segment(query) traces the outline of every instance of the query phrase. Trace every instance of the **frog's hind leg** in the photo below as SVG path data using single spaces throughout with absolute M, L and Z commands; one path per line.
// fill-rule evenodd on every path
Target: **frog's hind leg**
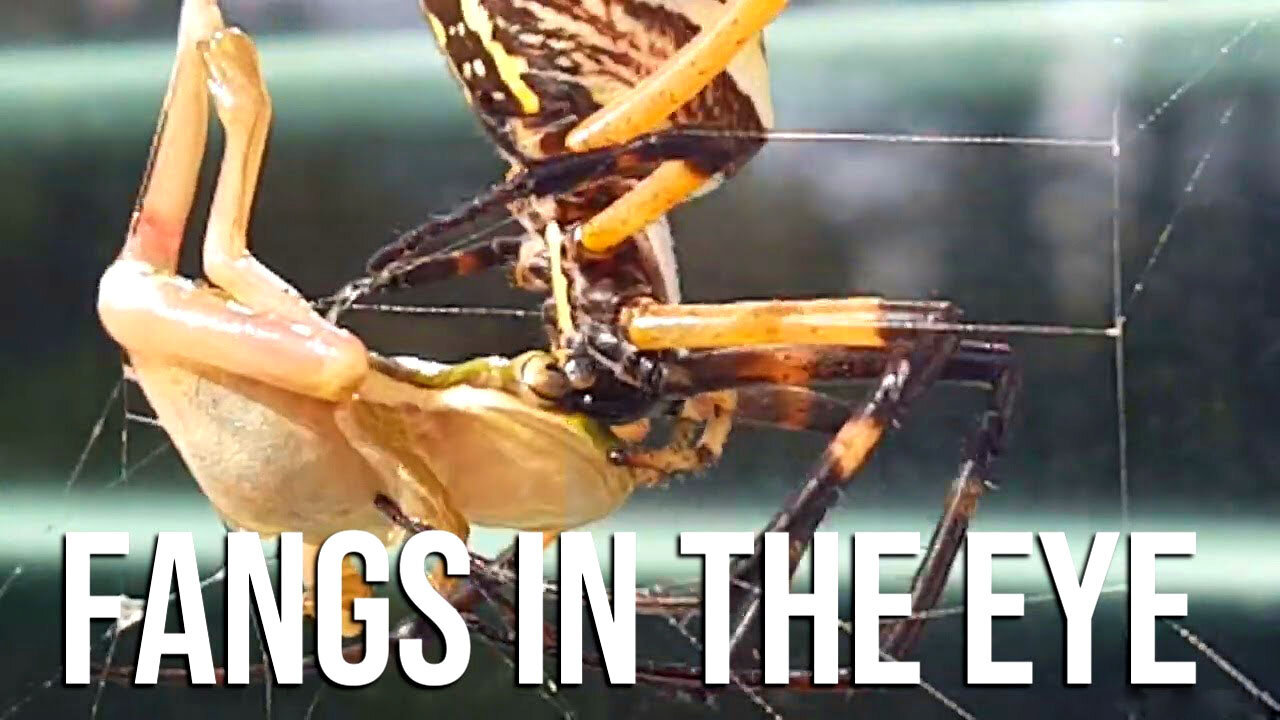
M 325 322 L 311 310 L 298 293 L 249 254 L 246 232 L 270 119 L 270 106 L 252 41 L 239 30 L 225 28 L 216 1 L 186 0 L 183 5 L 175 63 L 143 188 L 121 254 L 103 276 L 99 293 L 99 313 L 108 332 L 133 355 L 143 354 L 213 368 L 301 394 L 328 400 L 343 398 L 367 371 L 366 351 L 358 338 Z M 181 243 L 204 153 L 210 93 L 225 131 L 226 143 L 203 246 L 204 271 L 219 288 L 203 288 L 176 274 Z

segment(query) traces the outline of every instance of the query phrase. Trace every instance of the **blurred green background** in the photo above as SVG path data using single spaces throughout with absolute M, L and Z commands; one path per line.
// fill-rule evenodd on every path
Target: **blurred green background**
M 695 300 L 864 293 L 953 299 L 976 321 L 1107 327 L 1113 323 L 1112 224 L 1117 219 L 1126 325 L 1126 403 L 1132 527 L 1198 531 L 1201 550 L 1194 559 L 1160 563 L 1161 590 L 1190 592 L 1189 625 L 1264 687 L 1279 688 L 1280 582 L 1275 401 L 1280 384 L 1280 62 L 1275 2 L 798 2 L 767 35 L 780 128 L 1108 139 L 1118 125 L 1121 155 L 1104 148 L 776 142 L 721 191 L 681 209 L 673 219 L 686 297 Z M 0 7 L 0 293 L 6 313 L 0 356 L 0 718 L 83 717 L 95 706 L 94 689 L 42 688 L 60 664 L 60 533 L 76 529 L 126 529 L 135 534 L 131 562 L 102 562 L 94 591 L 142 594 L 152 533 L 195 529 L 210 573 L 221 562 L 220 526 L 158 429 L 122 422 L 120 401 L 112 402 L 73 486 L 67 482 L 119 376 L 119 351 L 102 333 L 93 310 L 96 279 L 118 248 L 141 173 L 169 65 L 176 2 L 86 0 L 33 7 L 12 3 Z M 504 171 L 467 113 L 411 1 L 227 0 L 226 15 L 258 36 L 276 115 L 252 233 L 255 253 L 312 297 L 359 275 L 364 257 L 395 233 L 485 187 Z M 1014 339 L 1028 376 L 1011 450 L 997 467 L 1001 488 L 984 502 L 977 529 L 1066 530 L 1081 553 L 1092 531 L 1122 529 L 1113 341 L 1083 336 Z M 1104 598 L 1095 625 L 1094 686 L 1063 686 L 1061 623 L 1053 604 L 1028 605 L 1028 618 L 996 625 L 997 659 L 1034 659 L 1037 683 L 1030 688 L 970 689 L 963 682 L 963 619 L 937 620 L 918 652 L 927 678 L 977 717 L 1267 717 L 1267 710 L 1164 627 L 1158 630 L 1160 659 L 1200 659 L 1198 686 L 1182 690 L 1127 691 L 1123 593 Z M 394 672 L 369 691 L 301 689 L 207 691 L 106 688 L 96 704 L 97 717 L 357 717 L 392 711 L 444 717 L 559 714 L 479 648 L 471 672 L 454 688 L 428 692 L 405 687 Z M 699 566 L 674 558 L 676 530 L 757 528 L 816 457 L 823 439 L 743 428 L 717 470 L 638 497 L 598 529 L 639 531 L 642 575 L 649 581 L 690 579 Z M 830 523 L 830 529 L 928 529 L 979 397 L 945 389 L 930 396 L 877 456 Z M 380 350 L 447 360 L 537 346 L 542 340 L 533 322 L 510 318 L 428 318 L 350 315 L 353 327 Z M 746 716 L 759 710 L 733 696 L 712 707 L 606 686 L 594 677 L 563 700 L 583 717 Z M 786 718 L 888 712 L 947 718 L 952 712 L 915 689 L 852 699 L 772 695 L 768 699 Z M 495 275 L 396 298 L 421 303 L 521 307 L 534 304 Z M 1032 593 L 1045 589 L 1043 564 L 1031 558 L 997 566 L 1000 582 Z M 684 642 L 662 624 L 641 631 L 642 653 L 674 657 Z M 124 389 L 131 410 L 147 412 L 136 387 Z M 495 531 L 477 539 L 487 552 L 506 540 Z M 121 641 L 117 660 L 134 652 L 136 633 Z M 206 593 L 212 613 L 223 596 L 216 586 Z M 1119 172 L 1118 213 L 1113 213 L 1113 176 Z M 910 568 L 892 565 L 899 585 Z

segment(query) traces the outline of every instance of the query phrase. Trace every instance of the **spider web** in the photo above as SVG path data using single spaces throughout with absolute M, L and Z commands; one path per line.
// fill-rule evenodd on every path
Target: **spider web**
M 1222 139 L 1233 126 L 1240 98 L 1234 98 L 1214 117 L 1215 128 L 1188 173 L 1166 221 L 1154 238 L 1136 238 L 1146 248 L 1144 261 L 1131 279 L 1124 278 L 1123 167 L 1130 147 L 1154 130 L 1207 80 L 1231 61 L 1255 61 L 1260 51 L 1259 30 L 1272 19 L 1259 16 L 1219 43 L 1216 51 L 1157 104 L 1134 118 L 1126 117 L 1118 92 L 1109 137 L 1040 137 L 812 131 L 784 131 L 769 134 L 774 143 L 810 143 L 949 146 L 1004 146 L 1051 153 L 1065 149 L 1108 154 L 1112 179 L 1110 228 L 1111 322 L 1105 326 L 1014 323 L 956 324 L 956 331 L 1087 338 L 1112 343 L 1118 456 L 1116 492 L 1122 533 L 1132 528 L 1129 455 L 1126 341 L 1131 310 L 1141 302 L 1159 271 L 1186 210 L 1193 206 Z M 136 429 L 156 424 L 130 393 L 132 380 L 127 370 L 109 392 L 65 483 L 64 495 L 69 497 L 77 489 L 91 454 L 102 445 L 112 426 L 119 424 L 119 473 L 106 487 L 123 486 L 152 464 L 170 454 L 171 446 L 163 440 L 138 451 Z M 1225 675 L 1242 694 L 1272 713 L 1280 713 L 1280 704 L 1261 681 L 1228 659 L 1229 653 L 1215 647 L 1184 623 L 1165 620 L 1172 633 Z M 516 320 L 538 317 L 538 312 L 522 309 L 363 303 L 351 307 L 354 311 L 383 314 L 460 316 L 478 315 L 505 317 Z M 0 705 L 0 720 L 38 716 L 40 696 L 60 686 L 61 666 L 36 673 L 13 699 Z M 97 636 L 93 656 L 108 668 L 116 662 L 118 646 L 140 623 L 140 602 L 127 603 L 125 616 Z M 980 709 L 966 708 L 941 689 L 925 681 L 919 689 L 951 713 L 962 718 L 981 717 Z M 742 694 L 769 718 L 784 718 L 772 694 L 769 698 L 734 678 Z M 696 653 L 702 649 L 696 635 L 688 628 L 692 615 L 666 617 L 671 629 Z M 0 576 L 0 608 L 7 594 L 24 583 L 25 566 L 19 564 Z M 88 688 L 85 713 L 92 719 L 100 714 L 108 690 L 105 681 Z M 550 681 L 538 690 L 558 714 L 569 717 L 574 711 Z M 268 676 L 261 688 L 261 708 L 267 718 L 273 716 L 275 690 Z M 963 613 L 962 607 L 948 606 L 925 614 L 941 622 Z M 304 716 L 311 718 L 325 703 L 326 693 L 315 689 Z M 1027 610 L 1054 602 L 1053 595 L 1027 595 Z M 650 588 L 656 595 L 680 593 L 685 587 L 677 584 Z M 203 579 L 202 587 L 214 587 L 223 580 L 220 570 Z M 68 516 L 49 526 L 49 533 L 72 524 Z M 1107 586 L 1105 595 L 1126 591 L 1127 585 Z M 266 652 L 259 632 L 259 646 L 264 662 Z

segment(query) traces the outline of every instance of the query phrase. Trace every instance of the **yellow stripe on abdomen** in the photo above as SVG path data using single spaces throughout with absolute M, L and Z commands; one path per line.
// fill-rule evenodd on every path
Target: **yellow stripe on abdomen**
M 464 24 L 480 38 L 497 71 L 502 82 L 516 99 L 524 113 L 530 115 L 538 113 L 540 108 L 539 98 L 530 86 L 524 81 L 523 76 L 529 69 L 528 63 L 523 57 L 513 56 L 494 38 L 494 28 L 491 16 L 478 0 L 461 0 L 460 4 Z

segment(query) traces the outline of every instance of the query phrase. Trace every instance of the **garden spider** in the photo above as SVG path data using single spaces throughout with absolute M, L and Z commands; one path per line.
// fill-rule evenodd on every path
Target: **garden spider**
M 945 302 L 896 302 L 873 298 L 682 304 L 665 212 L 737 171 L 760 147 L 773 118 L 760 31 L 786 4 L 777 0 L 666 3 L 461 0 L 420 0 L 440 47 L 486 133 L 513 168 L 507 180 L 452 212 L 433 219 L 373 255 L 369 275 L 338 293 L 331 319 L 362 294 L 383 288 L 411 286 L 498 265 L 511 266 L 517 286 L 550 292 L 548 329 L 565 375 L 582 392 L 570 396 L 575 409 L 619 423 L 641 417 L 671 398 L 699 398 L 704 408 L 689 403 L 672 449 L 614 453 L 619 463 L 671 473 L 703 467 L 717 460 L 734 415 L 800 429 L 821 429 L 836 434 L 817 467 L 765 530 L 791 532 L 793 572 L 840 488 L 862 467 L 886 430 L 899 422 L 908 404 L 937 380 L 983 385 L 990 396 L 913 587 L 913 612 L 934 606 L 1009 424 L 1019 379 L 1007 345 L 956 337 L 958 311 Z M 525 226 L 525 237 L 490 239 L 441 253 L 429 241 L 503 204 Z M 733 643 L 744 659 L 759 603 L 760 546 L 755 557 L 739 565 Z M 800 388 L 815 380 L 875 381 L 875 390 L 860 409 L 842 414 L 828 399 Z M 914 618 L 889 627 L 884 650 L 898 656 L 910 646 L 920 625 Z M 748 397 L 731 394 L 763 385 L 774 390 Z M 693 439 L 693 424 L 708 419 L 701 439 Z

